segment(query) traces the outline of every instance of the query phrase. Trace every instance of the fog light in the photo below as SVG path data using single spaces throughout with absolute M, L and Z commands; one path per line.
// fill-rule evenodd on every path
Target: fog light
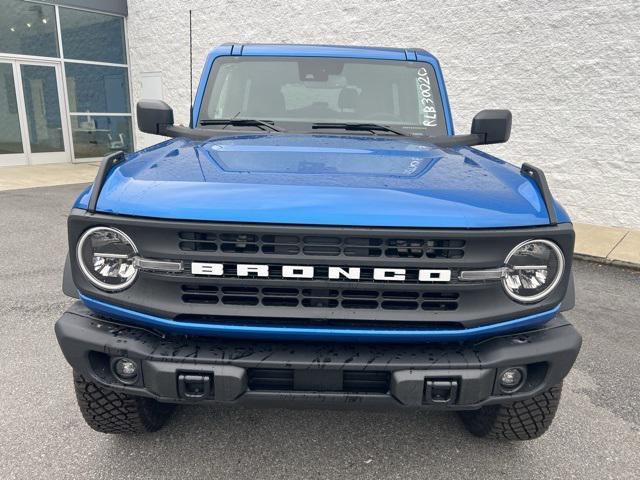
M 500 384 L 503 389 L 507 391 L 512 391 L 516 389 L 521 385 L 523 378 L 523 371 L 519 368 L 510 368 L 503 371 L 500 377 Z
M 126 382 L 134 379 L 137 375 L 137 366 L 135 362 L 129 359 L 125 358 L 120 358 L 115 362 L 113 367 L 115 375 L 121 380 Z

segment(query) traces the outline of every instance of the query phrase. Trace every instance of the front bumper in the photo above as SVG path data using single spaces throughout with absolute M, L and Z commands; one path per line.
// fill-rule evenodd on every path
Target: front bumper
M 115 390 L 172 403 L 218 402 L 222 403 L 292 405 L 302 404 L 336 406 L 426 407 L 464 410 L 531 397 L 562 381 L 574 363 L 581 345 L 581 336 L 560 314 L 540 328 L 525 332 L 494 337 L 475 342 L 410 345 L 370 345 L 364 344 L 245 341 L 187 336 L 164 337 L 154 331 L 112 323 L 99 318 L 78 301 L 57 322 L 55 328 L 58 341 L 67 360 L 74 369 L 96 382 Z M 496 379 L 503 369 L 515 366 L 524 368 L 527 380 L 516 393 L 504 393 Z M 111 364 L 120 356 L 136 361 L 140 374 L 129 384 L 122 384 L 112 373 Z

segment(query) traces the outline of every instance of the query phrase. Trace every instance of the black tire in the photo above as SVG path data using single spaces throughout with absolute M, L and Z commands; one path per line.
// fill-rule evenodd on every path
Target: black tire
M 531 398 L 525 400 L 484 407 L 478 410 L 459 412 L 462 420 L 467 430 L 478 437 L 502 440 L 531 440 L 539 437 L 547 431 L 553 420 L 559 405 L 562 389 L 561 383 Z
M 84 377 L 74 372 L 74 384 L 78 404 L 85 421 L 93 429 L 102 433 L 125 434 L 132 434 L 153 432 L 159 430 L 166 422 L 174 409 L 176 405 L 160 403 L 152 399 L 133 396 L 123 393 L 114 391 L 85 380 Z

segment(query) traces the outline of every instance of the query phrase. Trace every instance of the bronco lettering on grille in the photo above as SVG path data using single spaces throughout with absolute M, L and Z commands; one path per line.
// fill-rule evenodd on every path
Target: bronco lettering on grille
M 282 267 L 280 277 L 290 279 L 317 279 L 315 267 L 311 266 L 287 265 Z M 361 276 L 361 267 L 340 267 L 330 266 L 324 279 L 333 280 L 359 280 Z M 269 265 L 247 264 L 237 264 L 234 273 L 238 277 L 250 277 L 271 278 Z M 222 276 L 230 273 L 225 271 L 224 263 L 212 263 L 192 262 L 191 271 L 192 275 Z M 406 269 L 400 268 L 373 268 L 373 277 L 374 281 L 406 281 Z M 451 278 L 451 271 L 447 269 L 419 269 L 418 273 L 420 282 L 449 282 Z

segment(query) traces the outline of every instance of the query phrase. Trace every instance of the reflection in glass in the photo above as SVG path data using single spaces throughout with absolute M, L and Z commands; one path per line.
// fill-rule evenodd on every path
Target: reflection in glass
M 23 148 L 18 113 L 15 85 L 12 65 L 7 63 L 0 63 L 0 154 L 19 153 L 23 153 Z
M 96 116 L 89 114 L 85 115 L 75 115 L 71 116 L 72 133 L 73 139 L 75 158 L 101 157 L 111 152 L 120 150 L 127 151 L 131 151 L 133 146 L 132 137 L 131 118 L 128 116 Z
M 29 139 L 32 153 L 64 151 L 60 109 L 55 68 L 50 66 L 21 65 L 22 81 L 29 134 Z
M 21 0 L 0 0 L 0 53 L 6 53 L 53 57 L 58 57 L 56 34 L 56 24 L 54 7 L 37 3 L 26 2 Z
M 60 16 L 62 43 L 65 58 L 80 60 L 98 61 L 122 64 L 126 63 L 124 35 L 124 25 L 123 18 L 115 16 L 64 8 L 59 8 Z
M 74 112 L 95 112 L 126 113 L 130 112 L 128 84 L 128 76 L 126 67 L 116 67 L 66 63 L 65 65 L 67 88 L 69 99 L 69 111 Z

